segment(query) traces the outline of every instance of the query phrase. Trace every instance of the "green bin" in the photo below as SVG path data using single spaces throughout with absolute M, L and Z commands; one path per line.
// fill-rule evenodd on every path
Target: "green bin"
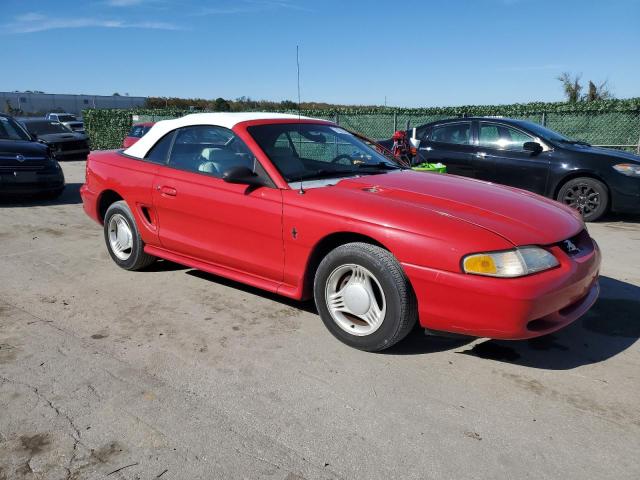
M 446 173 L 446 166 L 441 163 L 421 163 L 412 167 L 412 170 L 425 172 Z

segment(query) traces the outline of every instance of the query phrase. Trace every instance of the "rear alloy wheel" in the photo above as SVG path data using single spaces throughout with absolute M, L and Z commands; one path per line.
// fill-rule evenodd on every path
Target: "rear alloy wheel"
M 332 334 L 347 345 L 366 351 L 379 351 L 390 347 L 401 340 L 411 331 L 417 320 L 417 307 L 414 293 L 405 274 L 394 256 L 386 250 L 374 245 L 359 242 L 342 245 L 330 252 L 321 262 L 316 273 L 314 284 L 314 293 L 316 305 L 323 322 Z
M 126 202 L 119 201 L 114 203 L 107 209 L 104 220 L 104 235 L 108 250 L 111 257 L 117 265 L 126 270 L 138 270 L 146 267 L 155 261 L 155 257 L 149 255 L 144 252 L 144 244 L 138 232 L 134 218 Z
M 608 206 L 608 191 L 606 186 L 598 180 L 588 177 L 581 177 L 570 180 L 563 185 L 558 194 L 557 200 L 579 211 L 582 215 L 585 221 L 594 221 L 600 218 L 607 212 Z

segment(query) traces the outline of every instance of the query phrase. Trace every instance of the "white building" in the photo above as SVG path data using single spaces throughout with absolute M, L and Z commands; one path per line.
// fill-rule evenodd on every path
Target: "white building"
M 84 109 L 91 108 L 107 109 L 139 107 L 144 105 L 146 97 L 116 96 L 83 95 L 65 94 L 28 93 L 22 92 L 0 92 L 0 112 L 7 112 L 7 101 L 13 110 L 22 110 L 18 115 L 45 114 L 51 112 L 66 112 L 80 115 Z

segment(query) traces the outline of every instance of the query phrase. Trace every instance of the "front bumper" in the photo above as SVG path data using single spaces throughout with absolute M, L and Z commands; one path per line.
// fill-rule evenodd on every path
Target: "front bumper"
M 11 195 L 34 194 L 45 193 L 62 190 L 65 185 L 64 176 L 61 171 L 54 173 L 28 172 L 6 173 L 0 174 L 0 195 Z
M 609 182 L 612 203 L 611 207 L 613 211 L 623 213 L 640 213 L 640 178 L 630 177 L 618 174 L 613 181 Z
M 537 337 L 553 332 L 571 323 L 587 312 L 597 299 L 599 292 L 598 277 L 601 255 L 597 245 L 594 241 L 592 249 L 571 258 L 557 246 L 550 249 L 560 262 L 560 266 L 544 272 L 519 278 L 505 279 L 442 271 L 406 264 L 402 264 L 417 296 L 420 323 L 424 328 L 467 335 L 500 339 L 524 339 Z
M 90 152 L 90 149 L 82 149 L 62 151 L 59 150 L 55 152 L 55 158 L 58 160 L 86 159 Z

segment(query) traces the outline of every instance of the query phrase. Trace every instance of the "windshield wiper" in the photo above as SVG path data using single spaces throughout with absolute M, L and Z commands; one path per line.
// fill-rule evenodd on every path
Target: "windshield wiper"
M 358 165 L 359 170 L 365 169 L 388 170 L 394 170 L 403 169 L 403 167 L 396 165 L 391 164 L 384 162 L 380 162 L 373 164 L 369 164 L 363 163 Z
M 321 169 L 316 171 L 303 174 L 287 178 L 289 182 L 294 182 L 303 180 L 322 179 L 346 176 L 355 175 L 359 172 L 353 171 L 349 171 L 331 170 Z

